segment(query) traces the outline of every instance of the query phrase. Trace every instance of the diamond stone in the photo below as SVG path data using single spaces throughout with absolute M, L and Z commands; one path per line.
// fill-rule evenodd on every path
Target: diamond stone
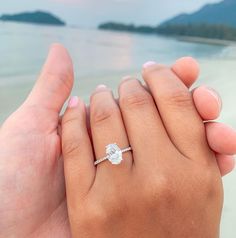
M 120 148 L 119 148 L 117 144 L 111 144 L 107 146 L 106 147 L 106 153 L 108 157 L 108 159 L 113 165 L 117 165 L 121 163 L 123 159 L 122 156 L 122 152 Z

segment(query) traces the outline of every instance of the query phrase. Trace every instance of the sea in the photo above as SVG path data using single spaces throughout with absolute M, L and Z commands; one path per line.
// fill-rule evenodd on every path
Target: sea
M 233 45 L 226 46 L 220 45 L 185 42 L 174 38 L 170 38 L 153 35 L 134 34 L 121 32 L 104 31 L 95 29 L 85 29 L 73 27 L 59 27 L 0 22 L 0 124 L 23 102 L 34 84 L 39 74 L 46 57 L 49 48 L 52 43 L 57 42 L 62 43 L 69 51 L 73 59 L 75 71 L 75 85 L 72 94 L 81 96 L 87 103 L 89 100 L 89 96 L 98 84 L 105 84 L 113 89 L 115 94 L 117 94 L 117 87 L 123 76 L 132 75 L 141 79 L 141 68 L 143 63 L 150 60 L 170 65 L 178 58 L 184 56 L 190 56 L 194 57 L 199 61 L 201 68 L 201 73 L 198 82 L 193 86 L 195 87 L 203 84 L 215 88 L 221 95 L 223 102 L 222 115 L 218 121 L 224 122 L 236 128 L 236 47 Z M 221 233 L 221 238 L 231 238 L 235 237 L 236 231 L 236 172 L 233 172 L 224 178 L 225 198 L 225 202 L 222 220 Z

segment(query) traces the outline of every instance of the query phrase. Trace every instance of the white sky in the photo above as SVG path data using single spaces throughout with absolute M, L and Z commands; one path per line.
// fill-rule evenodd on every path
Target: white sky
M 93 27 L 98 25 L 99 23 L 111 20 L 128 23 L 145 24 L 156 25 L 162 21 L 177 14 L 185 12 L 191 12 L 196 10 L 206 3 L 210 3 L 219 2 L 219 0 L 10 0 L 4 1 L 2 0 L 0 7 L 0 14 L 5 13 L 12 13 L 24 11 L 29 11 L 38 9 L 43 10 L 47 10 L 58 15 L 70 25 L 77 25 L 87 27 Z

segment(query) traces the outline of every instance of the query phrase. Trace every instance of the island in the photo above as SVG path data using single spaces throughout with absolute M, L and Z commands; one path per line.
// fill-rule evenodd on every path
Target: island
M 211 4 L 207 4 L 197 11 L 191 14 L 181 14 L 170 19 L 156 26 L 137 26 L 133 24 L 126 24 L 114 22 L 109 22 L 101 24 L 97 27 L 100 29 L 107 30 L 111 30 L 133 32 L 149 34 L 158 34 L 162 35 L 169 36 L 181 37 L 181 39 L 187 38 L 191 42 L 191 38 L 195 41 L 201 41 L 202 38 L 204 43 L 205 39 L 213 39 L 212 42 L 216 42 L 220 43 L 220 40 L 224 45 L 226 41 L 236 41 L 236 0 L 225 0 L 218 3 Z
M 66 23 L 58 17 L 50 13 L 42 11 L 37 11 L 33 12 L 26 12 L 15 14 L 4 14 L 1 16 L 0 17 L 0 21 L 8 21 L 26 23 L 41 24 L 45 25 L 49 25 L 62 26 L 66 25 Z
M 110 22 L 99 25 L 98 29 L 109 30 L 120 31 L 133 32 L 147 34 L 156 34 L 168 36 L 172 36 L 179 37 L 177 36 L 186 37 L 196 37 L 201 38 L 216 39 L 221 40 L 236 41 L 236 28 L 225 25 L 202 24 L 172 25 L 164 25 L 155 27 L 147 26 L 137 26 L 133 24 L 126 24 L 111 22 Z

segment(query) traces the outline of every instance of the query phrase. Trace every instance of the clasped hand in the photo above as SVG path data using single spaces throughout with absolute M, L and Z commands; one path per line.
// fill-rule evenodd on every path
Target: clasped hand
M 220 111 L 220 98 L 206 87 L 200 87 L 191 92 L 188 89 L 198 77 L 198 66 L 192 58 L 181 58 L 171 68 L 151 62 L 143 67 L 143 78 L 147 85 L 147 89 L 136 79 L 127 76 L 120 86 L 118 103 L 114 98 L 110 89 L 104 86 L 98 87 L 92 95 L 89 112 L 82 100 L 73 96 L 61 121 L 59 116 L 62 106 L 70 95 L 73 84 L 73 69 L 71 60 L 66 50 L 57 44 L 52 47 L 41 74 L 32 91 L 22 106 L 7 119 L 0 129 L 0 201 L 0 237 L 72 237 L 176 237 L 218 237 L 223 195 L 220 174 L 224 175 L 232 170 L 234 164 L 231 155 L 236 152 L 235 132 L 225 125 L 218 123 L 203 123 L 203 121 L 216 119 Z M 133 151 L 123 154 L 122 164 L 115 166 L 106 161 L 95 167 L 93 161 L 106 155 L 105 146 L 116 142 L 122 149 L 130 145 Z M 223 144 L 221 133 L 231 138 L 232 144 Z

